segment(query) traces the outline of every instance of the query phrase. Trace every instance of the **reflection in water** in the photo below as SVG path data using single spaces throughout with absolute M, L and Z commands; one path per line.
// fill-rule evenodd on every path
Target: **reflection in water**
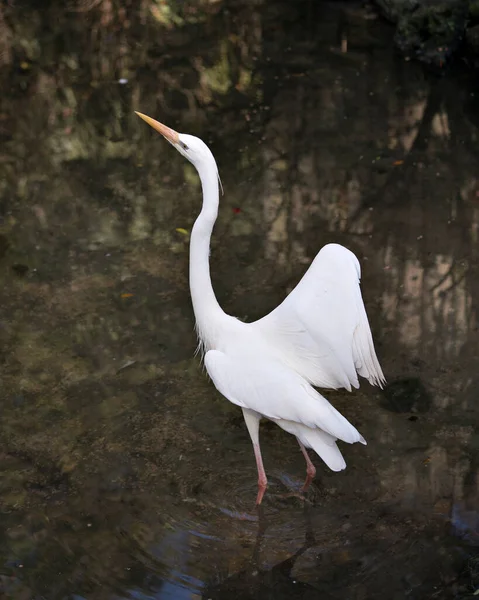
M 2 426 L 0 433 L 0 481 L 1 591 L 6 598 L 201 598 L 244 582 L 244 597 L 300 595 L 355 599 L 387 598 L 450 598 L 472 592 L 479 584 L 477 563 L 479 475 L 478 392 L 478 137 L 474 83 L 459 72 L 440 81 L 426 78 L 418 67 L 394 56 L 389 28 L 361 8 L 321 2 L 273 3 L 199 2 L 179 4 L 143 0 L 137 3 L 73 2 L 65 9 L 50 2 L 42 11 L 5 2 L 0 9 L 0 227 Z M 199 207 L 198 181 L 191 168 L 136 123 L 135 108 L 160 117 L 177 129 L 201 136 L 217 156 L 225 190 L 212 248 L 212 273 L 219 300 L 228 312 L 249 320 L 265 315 L 295 285 L 322 244 L 335 241 L 350 247 L 362 261 L 364 298 L 390 388 L 384 395 L 364 386 L 360 394 L 334 393 L 331 401 L 362 430 L 370 445 L 360 454 L 345 450 L 348 470 L 334 477 L 324 469 L 309 499 L 314 544 L 304 547 L 304 516 L 297 497 L 284 498 L 285 482 L 294 490 L 302 483 L 288 478 L 302 472 L 302 454 L 272 426 L 263 432 L 266 469 L 273 465 L 264 536 L 255 568 L 250 562 L 259 527 L 251 503 L 257 480 L 241 415 L 214 393 L 191 354 L 196 344 L 187 287 L 188 232 Z
M 204 590 L 202 597 L 211 600 L 220 600 L 230 598 L 276 598 L 280 599 L 309 598 L 316 598 L 319 592 L 315 587 L 297 580 L 292 576 L 292 572 L 298 559 L 309 549 L 315 546 L 315 542 L 309 507 L 306 503 L 304 512 L 305 518 L 305 542 L 296 552 L 284 560 L 266 569 L 262 569 L 260 563 L 260 554 L 268 524 L 263 509 L 259 508 L 260 513 L 256 540 L 249 567 L 228 577 L 217 585 L 209 586 Z

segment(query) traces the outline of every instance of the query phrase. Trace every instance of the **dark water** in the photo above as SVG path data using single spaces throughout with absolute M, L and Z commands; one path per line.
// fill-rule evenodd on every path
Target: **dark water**
M 63 600 L 292 598 L 377 599 L 465 598 L 479 586 L 479 432 L 479 305 L 479 125 L 475 79 L 457 69 L 439 80 L 395 55 L 389 27 L 356 5 L 307 2 L 201 2 L 181 4 L 143 0 L 134 2 L 43 3 L 7 2 L 0 7 L 0 230 L 1 324 L 0 534 L 1 598 Z M 300 488 L 305 465 L 293 437 L 265 423 L 261 439 L 270 485 L 261 515 L 255 513 L 256 474 L 251 445 L 239 410 L 220 398 L 193 356 L 196 343 L 187 283 L 188 234 L 201 203 L 198 181 L 190 165 L 132 114 L 136 109 L 207 141 L 217 157 L 225 191 L 212 246 L 212 272 L 218 297 L 227 311 L 249 321 L 267 313 L 294 286 L 321 245 L 334 240 L 357 252 L 363 267 L 363 292 L 382 365 L 391 386 L 383 393 L 364 384 L 359 392 L 325 394 L 367 437 L 368 447 L 343 447 L 349 469 L 334 475 L 317 460 L 319 476 L 307 504 L 285 493 Z

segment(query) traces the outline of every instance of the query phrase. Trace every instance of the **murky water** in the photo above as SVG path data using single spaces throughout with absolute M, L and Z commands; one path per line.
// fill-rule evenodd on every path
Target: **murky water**
M 478 237 L 479 211 L 477 85 L 457 70 L 438 80 L 394 54 L 389 27 L 358 6 L 320 3 L 190 3 L 180 12 L 177 4 L 148 1 L 122 3 L 103 1 L 37 9 L 33 4 L 7 3 L 0 10 L 0 167 L 1 387 L 0 472 L 1 597 L 17 599 L 220 599 L 255 598 L 413 599 L 465 597 L 479 585 L 479 433 Z M 322 245 L 335 240 L 356 252 L 363 266 L 363 292 L 383 368 L 390 384 L 384 393 L 363 384 L 360 392 L 325 394 L 367 437 L 368 447 L 342 446 L 349 469 L 335 475 L 317 460 L 319 476 L 306 505 L 288 491 L 297 491 L 304 477 L 304 462 L 293 437 L 265 423 L 261 439 L 270 485 L 261 514 L 255 512 L 256 474 L 250 441 L 239 410 L 218 396 L 193 356 L 196 343 L 187 282 L 188 234 L 200 206 L 199 182 L 189 164 L 132 114 L 137 109 L 207 141 L 216 154 L 225 190 L 212 247 L 212 273 L 219 300 L 228 312 L 251 321 L 274 307 L 295 284 Z

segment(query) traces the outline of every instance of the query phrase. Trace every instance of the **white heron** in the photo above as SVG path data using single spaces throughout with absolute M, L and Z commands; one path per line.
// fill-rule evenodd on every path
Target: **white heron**
M 352 252 L 339 244 L 328 244 L 322 248 L 297 286 L 276 309 L 258 321 L 246 323 L 225 313 L 218 303 L 212 285 L 209 265 L 210 241 L 219 206 L 219 176 L 215 159 L 207 145 L 197 137 L 177 132 L 138 111 L 139 116 L 157 131 L 194 165 L 200 177 L 203 195 L 202 209 L 191 231 L 189 280 L 197 331 L 206 369 L 216 388 L 231 402 L 241 407 L 253 445 L 258 473 L 258 492 L 256 503 L 261 504 L 267 485 L 259 441 L 259 426 L 261 418 L 266 418 L 296 437 L 307 464 L 307 476 L 302 490 L 306 491 L 317 472 L 306 450 L 311 447 L 332 471 L 341 471 L 347 466 L 336 443 L 337 439 L 350 443 L 367 443 L 354 426 L 312 386 L 333 389 L 359 387 L 358 375 L 381 387 L 385 379 L 376 355 L 371 332 L 360 289 L 360 263 Z

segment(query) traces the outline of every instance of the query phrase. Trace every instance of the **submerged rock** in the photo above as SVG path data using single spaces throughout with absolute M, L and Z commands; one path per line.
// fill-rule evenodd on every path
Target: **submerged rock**
M 391 412 L 404 413 L 410 412 L 423 413 L 427 412 L 430 408 L 432 404 L 432 398 L 420 379 L 412 377 L 397 380 L 390 383 L 384 388 L 382 406 Z

